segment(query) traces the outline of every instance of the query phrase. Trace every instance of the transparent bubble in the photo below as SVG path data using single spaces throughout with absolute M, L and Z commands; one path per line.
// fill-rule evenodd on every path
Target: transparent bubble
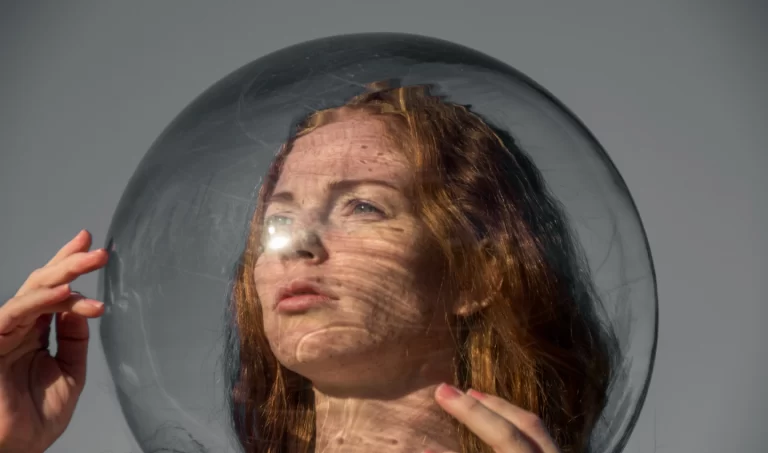
M 121 407 L 134 436 L 145 452 L 164 451 L 195 452 L 240 451 L 228 398 L 239 371 L 224 359 L 228 350 L 237 356 L 239 340 L 229 309 L 235 272 L 246 245 L 258 191 L 275 156 L 303 118 L 316 111 L 341 106 L 374 82 L 394 79 L 402 86 L 428 85 L 447 102 L 468 106 L 494 128 L 508 134 L 539 170 L 552 196 L 558 200 L 582 250 L 599 298 L 594 310 L 617 334 L 622 361 L 606 407 L 593 435 L 593 451 L 618 452 L 623 448 L 641 409 L 653 365 L 657 330 L 656 290 L 652 262 L 641 222 L 625 183 L 600 145 L 572 113 L 540 86 L 510 67 L 481 53 L 447 42 L 412 35 L 392 34 L 363 34 L 327 38 L 296 45 L 258 59 L 228 75 L 193 101 L 163 132 L 140 163 L 117 208 L 109 233 L 110 262 L 101 276 L 101 292 L 108 309 L 101 323 L 101 336 Z M 297 231 L 319 230 L 317 226 L 295 225 L 288 219 L 267 224 L 268 242 L 261 250 L 289 248 Z M 340 220 L 325 220 L 319 236 L 364 233 L 367 223 L 352 232 Z M 372 248 L 366 259 L 373 270 L 379 257 Z M 361 241 L 361 252 L 364 256 L 371 243 Z M 376 215 L 368 207 L 360 215 Z M 307 198 L 318 195 L 307 188 Z

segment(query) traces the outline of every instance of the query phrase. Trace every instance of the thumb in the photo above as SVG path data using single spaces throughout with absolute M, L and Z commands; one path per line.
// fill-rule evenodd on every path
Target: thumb
M 72 312 L 57 313 L 56 320 L 57 342 L 57 353 L 55 358 L 62 372 L 73 380 L 75 385 L 81 388 L 84 384 L 86 373 L 86 366 L 89 337 L 89 331 L 88 320 L 84 317 Z

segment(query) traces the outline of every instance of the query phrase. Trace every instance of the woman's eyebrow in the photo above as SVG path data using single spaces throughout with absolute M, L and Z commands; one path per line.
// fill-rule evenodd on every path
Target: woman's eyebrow
M 332 180 L 326 184 L 326 191 L 333 193 L 345 192 L 360 186 L 369 185 L 377 186 L 400 192 L 400 190 L 397 186 L 387 181 L 378 179 L 344 179 L 340 180 Z M 295 197 L 292 191 L 281 191 L 271 195 L 267 201 L 267 205 L 275 203 L 291 204 L 295 204 Z
M 284 191 L 282 192 L 274 193 L 266 200 L 266 206 L 274 203 L 295 204 L 295 198 L 292 192 L 288 191 Z
M 347 179 L 330 181 L 326 186 L 327 190 L 333 193 L 348 191 L 360 186 L 369 185 L 382 187 L 399 192 L 400 188 L 390 182 L 379 179 L 371 179 Z

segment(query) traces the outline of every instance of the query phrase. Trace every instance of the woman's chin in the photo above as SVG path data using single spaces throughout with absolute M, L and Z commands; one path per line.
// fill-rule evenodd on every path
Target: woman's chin
M 280 339 L 272 344 L 273 351 L 280 362 L 285 367 L 310 379 L 314 374 L 343 373 L 350 368 L 359 368 L 361 360 L 370 362 L 370 355 L 379 345 L 371 333 L 363 328 L 355 326 L 335 325 L 305 331 L 293 330 L 289 332 L 284 332 Z
M 362 328 L 338 325 L 301 333 L 294 331 L 272 344 L 272 350 L 281 364 L 288 369 L 312 382 L 314 388 L 324 394 L 340 398 L 374 398 L 387 399 L 396 398 L 411 391 L 413 386 L 421 387 L 451 378 L 451 354 L 441 357 L 437 367 L 423 363 L 413 363 L 405 359 L 408 355 L 407 351 L 391 339 L 381 338 Z M 448 364 L 445 370 L 443 364 Z

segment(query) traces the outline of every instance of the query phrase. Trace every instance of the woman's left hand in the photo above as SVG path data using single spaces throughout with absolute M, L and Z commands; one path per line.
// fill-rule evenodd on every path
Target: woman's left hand
M 477 435 L 480 439 L 493 448 L 495 453 L 560 453 L 558 449 L 541 420 L 534 414 L 524 410 L 500 398 L 470 390 L 466 394 L 447 384 L 443 384 L 436 389 L 435 396 L 436 400 L 441 407 Z

